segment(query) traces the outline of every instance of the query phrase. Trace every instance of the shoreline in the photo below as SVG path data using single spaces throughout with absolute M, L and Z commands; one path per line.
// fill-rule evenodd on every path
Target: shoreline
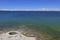
M 21 32 L 22 30 L 22 34 L 28 37 L 30 36 L 31 37 L 36 37 L 36 40 L 43 39 L 49 40 L 55 38 L 53 36 L 48 33 L 50 32 L 46 33 L 48 32 L 43 32 L 42 29 L 39 33 L 39 29 L 37 30 L 33 28 L 30 28 L 33 26 L 29 27 L 25 25 L 22 26 L 16 26 L 8 28 L 9 27 L 5 28 L 7 29 L 3 28 L 4 29 L 1 34 L 1 32 L 0 31 L 1 35 L 3 33 L 6 33 L 10 31 L 17 31 Z M 56 37 L 58 37 L 57 35 Z M 54 36 L 55 36 L 55 35 L 54 34 Z

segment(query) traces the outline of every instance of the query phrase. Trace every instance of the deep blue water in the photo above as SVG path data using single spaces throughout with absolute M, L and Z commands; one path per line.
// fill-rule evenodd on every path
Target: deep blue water
M 6 24 L 10 25 L 8 24 L 12 25 L 21 24 L 33 24 L 44 25 L 48 25 L 55 30 L 60 31 L 60 12 L 58 11 L 54 12 L 56 11 L 0 11 L 0 24 L 5 25 Z

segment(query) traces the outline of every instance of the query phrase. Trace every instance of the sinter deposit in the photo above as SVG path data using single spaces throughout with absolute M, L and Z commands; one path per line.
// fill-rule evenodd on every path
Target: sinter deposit
M 35 37 L 30 37 L 24 36 L 21 32 L 17 31 L 11 31 L 1 34 L 0 35 L 0 40 L 36 40 Z

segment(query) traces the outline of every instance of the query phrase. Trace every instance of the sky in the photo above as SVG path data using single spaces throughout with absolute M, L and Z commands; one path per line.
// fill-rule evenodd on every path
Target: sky
M 6 9 L 4 10 L 9 9 L 25 9 L 29 10 L 30 8 L 30 10 L 37 9 L 35 10 L 44 9 L 59 9 L 60 7 L 60 0 L 0 0 L 0 9 Z

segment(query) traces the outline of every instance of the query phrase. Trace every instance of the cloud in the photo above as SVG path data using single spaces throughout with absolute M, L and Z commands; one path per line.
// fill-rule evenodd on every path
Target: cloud
M 0 10 L 7 11 L 60 11 L 60 8 L 52 8 L 54 9 L 50 8 L 38 8 L 36 9 L 0 9 Z

